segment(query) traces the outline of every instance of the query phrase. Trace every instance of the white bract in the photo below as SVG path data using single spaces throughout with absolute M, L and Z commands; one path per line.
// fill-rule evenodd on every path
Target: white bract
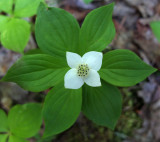
M 84 54 L 83 57 L 75 53 L 69 52 L 66 53 L 67 62 L 69 67 L 71 68 L 65 75 L 64 80 L 65 84 L 65 88 L 72 89 L 78 89 L 85 83 L 90 86 L 95 87 L 101 86 L 100 76 L 98 72 L 96 71 L 99 71 L 102 65 L 102 62 L 103 54 L 100 52 L 91 51 Z

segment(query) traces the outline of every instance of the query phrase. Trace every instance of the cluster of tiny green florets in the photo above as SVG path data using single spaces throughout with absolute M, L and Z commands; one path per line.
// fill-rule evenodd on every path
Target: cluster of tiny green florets
M 78 67 L 78 71 L 77 72 L 78 76 L 82 77 L 86 77 L 87 76 L 89 72 L 89 68 L 87 64 L 80 64 Z

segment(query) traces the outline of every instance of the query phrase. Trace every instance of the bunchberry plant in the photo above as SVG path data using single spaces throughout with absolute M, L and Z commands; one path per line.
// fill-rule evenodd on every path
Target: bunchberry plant
M 44 4 L 40 4 L 36 21 L 36 26 L 35 30 L 37 42 L 41 52 L 25 55 L 11 67 L 2 81 L 13 82 L 17 83 L 23 88 L 30 91 L 37 92 L 52 88 L 46 97 L 43 108 L 43 116 L 45 123 L 45 127 L 44 138 L 57 134 L 69 128 L 77 119 L 77 118 L 82 110 L 84 115 L 97 124 L 113 129 L 114 128 L 121 113 L 122 101 L 121 95 L 117 87 L 125 87 L 132 86 L 143 80 L 152 73 L 156 71 L 156 69 L 146 64 L 134 53 L 128 50 L 116 50 L 110 51 L 105 54 L 101 53 L 111 42 L 115 35 L 115 28 L 112 19 L 112 14 L 114 6 L 114 2 L 110 4 L 96 9 L 89 13 L 86 17 L 81 28 L 75 18 L 70 14 L 64 10 L 57 8 L 47 8 Z
M 30 142 L 26 140 L 26 139 L 31 137 L 38 133 L 39 130 L 42 123 L 42 108 L 40 104 L 34 103 L 27 103 L 29 104 L 20 105 L 16 105 L 9 111 L 8 118 L 4 111 L 0 109 L 0 142 L 7 142 L 7 139 L 9 139 L 8 142 Z
M 154 34 L 159 42 L 160 42 L 160 21 L 153 21 L 155 22 L 151 22 L 150 25 Z
M 3 46 L 8 49 L 18 52 L 23 53 L 23 51 L 29 40 L 30 35 L 31 31 L 31 24 L 30 24 L 25 20 L 21 18 L 26 17 L 30 17 L 36 14 L 38 6 L 39 6 L 40 2 L 44 1 L 42 0 L 0 0 L 0 11 L 4 12 L 8 15 L 0 15 L 0 35 L 1 39 L 0 39 Z

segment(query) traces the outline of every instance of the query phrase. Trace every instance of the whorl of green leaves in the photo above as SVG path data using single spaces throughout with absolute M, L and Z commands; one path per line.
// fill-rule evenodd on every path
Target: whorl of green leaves
M 64 75 L 69 69 L 66 60 L 66 51 L 73 52 L 83 55 L 85 53 L 91 51 L 103 51 L 112 41 L 115 35 L 115 28 L 112 20 L 112 16 L 114 5 L 112 2 L 111 4 L 95 9 L 86 16 L 81 28 L 75 18 L 70 14 L 64 10 L 57 8 L 47 8 L 43 3 L 39 7 L 35 30 L 37 43 L 41 51 L 30 53 L 25 55 L 13 65 L 3 79 L 3 81 L 14 82 L 18 84 L 23 88 L 30 91 L 38 92 L 53 87 L 49 92 L 45 100 L 43 110 L 43 116 L 45 123 L 45 128 L 44 137 L 48 137 L 59 133 L 71 127 L 78 117 L 80 111 L 91 120 L 97 124 L 114 129 L 121 113 L 122 103 L 121 94 L 115 86 L 125 87 L 128 86 L 132 86 L 142 81 L 151 74 L 156 71 L 156 69 L 143 62 L 136 54 L 128 50 L 116 50 L 108 52 L 103 55 L 103 62 L 102 67 L 99 72 L 101 79 L 102 85 L 101 87 L 93 88 L 85 85 L 80 89 L 76 90 L 64 89 Z

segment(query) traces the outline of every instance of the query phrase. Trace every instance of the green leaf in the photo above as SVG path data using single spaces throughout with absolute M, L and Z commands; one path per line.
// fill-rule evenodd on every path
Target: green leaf
M 88 4 L 92 2 L 94 0 L 84 0 L 85 3 Z
M 15 18 L 12 19 L 8 22 L 4 28 L 2 33 L 1 36 L 1 40 L 2 44 L 4 47 L 17 52 L 23 53 L 23 51 L 29 40 L 30 32 L 30 27 L 29 23 L 26 22 L 26 21 L 19 19 L 13 19 Z
M 128 50 L 118 49 L 120 50 L 117 50 L 111 51 L 105 54 L 103 58 L 103 62 L 101 70 L 99 71 L 101 78 L 113 85 L 118 86 L 125 87 L 132 86 L 142 81 L 150 75 L 158 69 L 156 69 L 154 68 L 145 63 L 134 53 Z
M 9 19 L 7 16 L 0 15 L 0 31 L 1 33 L 7 23 Z
M 154 34 L 160 43 L 160 21 L 153 21 L 155 22 L 151 22 L 150 25 Z
M 15 0 L 15 4 L 14 15 L 18 17 L 29 17 L 35 15 L 37 12 L 38 7 L 40 3 L 41 2 L 45 0 Z
M 54 56 L 62 57 L 66 58 L 66 51 L 76 52 L 78 48 L 79 32 L 80 28 L 75 18 L 70 14 L 64 10 L 57 8 L 48 8 L 48 9 L 41 3 L 36 21 L 36 25 L 35 29 L 36 39 L 41 50 L 45 52 Z
M 39 49 L 37 47 L 36 49 L 32 49 L 25 53 L 25 55 L 29 55 L 38 54 L 46 54 L 44 53 Z
M 9 134 L 0 134 L 0 142 L 6 142 L 8 135 Z
M 95 87 L 95 88 L 85 85 L 83 88 L 83 99 L 82 110 L 85 115 L 91 120 L 96 123 L 100 125 L 110 127 L 108 128 L 114 129 L 115 126 L 119 118 L 121 113 L 122 103 L 122 98 L 120 93 L 118 89 L 115 87 L 103 81 L 102 82 L 102 86 L 100 87 Z
M 30 27 L 29 23 L 26 22 L 26 21 L 19 19 L 13 19 L 15 18 L 12 19 L 7 23 L 2 32 L 1 36 L 1 40 L 2 44 L 4 47 L 17 52 L 23 53 L 23 51 L 29 40 L 30 32 Z
M 58 85 L 54 87 L 48 94 L 45 100 L 44 106 L 43 109 L 43 115 L 45 123 L 45 128 L 44 137 L 48 137 L 59 133 L 62 132 L 70 127 L 71 127 L 76 120 L 81 110 L 82 98 L 82 94 L 81 89 L 75 90 L 66 89 L 65 90 L 63 82 Z
M 13 0 L 0 0 L 0 10 L 1 10 L 7 13 L 11 14 L 12 12 L 12 8 Z
M 0 110 L 0 132 L 8 132 L 8 126 L 7 119 L 7 115 L 5 113 L 1 108 Z
M 30 104 L 18 105 L 17 105 L 10 110 L 8 118 L 8 122 L 10 130 L 12 134 L 17 136 L 21 138 L 28 138 L 34 136 L 39 130 L 42 123 L 42 119 L 41 106 L 40 104 L 32 103 L 28 103 Z
M 81 55 L 89 51 L 101 51 L 107 47 L 111 42 L 113 39 L 115 35 L 115 28 L 112 19 L 112 14 L 114 6 L 114 2 L 110 4 L 96 9 L 89 13 L 86 17 L 83 23 L 80 33 L 80 46 L 79 51 Z
M 26 140 L 24 138 L 20 138 L 16 136 L 12 135 L 9 137 L 9 142 L 30 142 Z
M 1 36 L 1 40 L 2 44 L 4 47 L 17 52 L 21 52 L 22 53 L 29 40 L 30 32 L 30 27 L 29 22 L 28 24 L 25 20 L 19 19 L 14 19 L 14 18 L 10 20 L 4 28 L 5 28 L 2 33 Z
M 6 75 L 2 80 L 2 81 L 13 82 L 17 83 L 19 85 L 23 88 L 30 91 L 34 92 L 38 92 L 43 91 L 57 84 L 63 80 L 64 80 L 65 73 L 67 72 L 69 68 L 66 62 L 67 61 L 61 60 L 63 59 L 58 59 L 52 56 L 44 54 L 35 54 L 33 55 L 26 55 L 24 56 L 13 65 L 9 70 Z

